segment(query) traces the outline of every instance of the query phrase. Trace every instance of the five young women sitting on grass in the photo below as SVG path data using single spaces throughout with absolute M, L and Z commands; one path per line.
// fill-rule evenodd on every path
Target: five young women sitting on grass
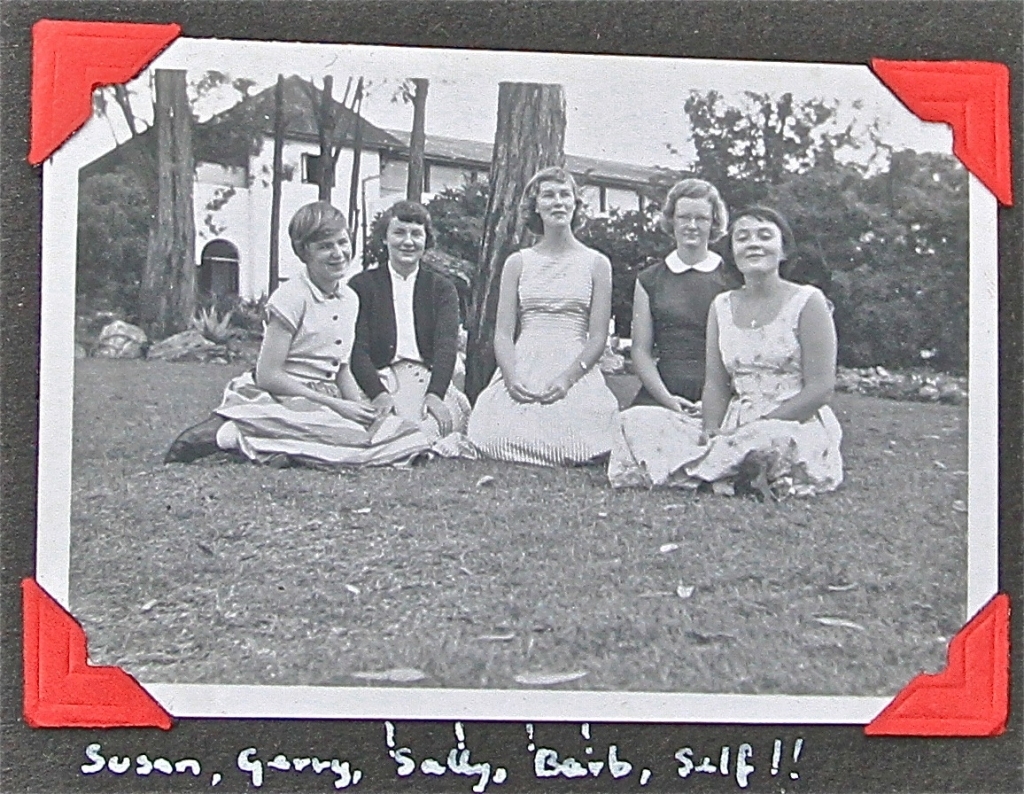
M 448 279 L 419 264 L 432 239 L 431 219 L 423 205 L 399 201 L 385 216 L 388 265 L 351 275 L 352 245 L 341 213 L 323 201 L 301 208 L 288 226 L 293 247 L 307 271 L 279 287 L 268 300 L 265 336 L 255 370 L 232 380 L 212 418 L 178 436 L 165 460 L 187 462 L 223 449 L 272 465 L 398 465 L 431 454 L 488 458 L 545 465 L 575 465 L 607 460 L 612 486 L 713 487 L 717 492 L 754 491 L 765 496 L 806 495 L 836 489 L 842 480 L 841 430 L 828 404 L 835 383 L 836 340 L 829 302 L 817 288 L 785 281 L 778 270 L 794 243 L 786 219 L 767 207 L 753 207 L 737 213 L 732 222 L 716 188 L 703 180 L 685 179 L 670 190 L 660 224 L 676 241 L 674 251 L 639 274 L 634 294 L 633 363 L 643 386 L 632 406 L 621 413 L 596 364 L 605 348 L 611 300 L 611 270 L 608 258 L 575 239 L 583 200 L 570 173 L 554 167 L 540 172 L 528 184 L 520 209 L 525 225 L 540 241 L 510 256 L 503 269 L 494 344 L 498 370 L 473 407 L 451 383 L 458 341 L 458 298 Z M 720 257 L 707 246 L 727 233 L 743 284 L 735 290 Z

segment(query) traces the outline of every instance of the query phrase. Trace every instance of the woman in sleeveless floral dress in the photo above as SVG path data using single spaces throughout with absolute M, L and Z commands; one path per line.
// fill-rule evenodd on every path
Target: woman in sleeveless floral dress
M 609 452 L 619 404 L 595 366 L 606 346 L 611 300 L 611 268 L 607 257 L 581 244 L 574 235 L 583 201 L 571 175 L 559 167 L 540 170 L 529 182 L 519 209 L 529 230 L 542 236 L 537 245 L 512 254 L 504 266 L 500 288 L 494 347 L 498 368 L 489 386 L 479 395 L 468 425 L 468 438 L 484 456 L 494 459 L 549 466 L 582 464 Z
M 766 207 L 752 207 L 737 214 L 730 233 L 735 262 L 744 278 L 744 287 L 717 295 L 708 318 L 706 373 L 700 421 L 681 415 L 658 436 L 633 431 L 626 424 L 612 456 L 609 474 L 612 485 L 674 485 L 692 488 L 709 482 L 717 492 L 733 493 L 737 487 L 767 496 L 808 495 L 834 490 L 842 483 L 841 428 L 828 403 L 835 387 L 836 337 L 829 302 L 816 287 L 788 282 L 779 275 L 779 266 L 792 246 L 792 233 L 783 216 Z

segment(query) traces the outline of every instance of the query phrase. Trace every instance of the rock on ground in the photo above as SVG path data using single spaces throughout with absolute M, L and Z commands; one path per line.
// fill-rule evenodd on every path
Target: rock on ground
M 240 360 L 255 364 L 259 346 L 258 340 L 234 339 L 223 344 L 214 342 L 204 337 L 202 333 L 195 329 L 190 329 L 174 335 L 152 345 L 147 354 L 147 359 L 174 362 L 191 362 L 223 364 Z
M 894 373 L 880 367 L 854 368 L 840 367 L 837 372 L 836 391 L 857 393 L 869 396 L 878 396 L 892 399 L 928 402 L 939 402 L 958 405 L 968 402 L 967 377 L 939 373 L 912 371 Z
M 144 331 L 139 327 L 117 319 L 103 328 L 98 339 L 93 355 L 97 357 L 134 359 L 143 357 L 145 346 L 148 340 Z
M 190 329 L 173 335 L 153 344 L 147 354 L 147 358 L 153 360 L 179 361 L 186 360 L 201 360 L 196 355 L 201 354 L 205 356 L 211 355 L 222 346 L 207 339 L 197 330 Z

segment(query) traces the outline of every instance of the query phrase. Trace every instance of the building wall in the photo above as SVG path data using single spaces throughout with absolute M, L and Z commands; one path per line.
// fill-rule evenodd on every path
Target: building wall
M 409 162 L 405 160 L 381 158 L 380 177 L 376 198 L 371 198 L 368 192 L 367 202 L 372 208 L 368 218 L 371 222 L 375 214 L 399 200 L 404 199 L 407 187 Z M 421 203 L 427 204 L 439 193 L 447 189 L 460 187 L 475 176 L 481 178 L 478 171 L 428 162 L 426 164 L 426 189 L 420 196 Z
M 197 179 L 194 192 L 196 235 L 195 261 L 199 263 L 203 247 L 213 239 L 224 239 L 234 244 L 239 252 L 239 293 L 243 299 L 255 299 L 268 293 L 273 141 L 267 138 L 259 153 L 251 157 L 246 187 L 240 187 L 240 169 L 225 169 L 214 164 L 200 163 L 196 170 Z M 317 200 L 318 190 L 315 184 L 303 182 L 302 154 L 316 155 L 319 151 L 318 144 L 290 141 L 285 143 L 281 158 L 285 175 L 281 188 L 281 227 L 279 237 L 279 275 L 283 280 L 302 272 L 303 266 L 292 250 L 286 227 L 295 213 L 303 205 Z M 331 203 L 347 214 L 353 155 L 352 149 L 343 149 L 338 159 Z M 363 150 L 360 166 L 361 180 L 371 177 L 366 183 L 367 202 L 370 206 L 370 218 L 380 203 L 379 188 L 380 158 L 375 150 Z M 357 231 L 354 242 L 358 245 L 361 236 Z

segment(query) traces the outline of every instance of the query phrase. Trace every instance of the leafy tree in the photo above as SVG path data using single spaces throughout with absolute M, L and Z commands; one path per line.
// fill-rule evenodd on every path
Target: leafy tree
M 841 121 L 844 109 L 839 103 L 747 92 L 737 102 L 713 92 L 692 92 L 684 103 L 696 152 L 695 173 L 717 185 L 731 209 L 760 201 L 777 207 L 792 223 L 798 243 L 783 271 L 789 278 L 821 287 L 834 302 L 841 363 L 856 366 L 879 365 L 903 367 L 925 364 L 962 372 L 967 365 L 967 186 L 963 169 L 951 156 L 895 150 L 884 142 L 876 125 Z
M 254 82 L 245 78 L 233 81 L 221 72 L 208 71 L 189 87 L 182 72 L 155 70 L 155 98 L 150 109 L 152 123 L 137 114 L 125 85 L 115 85 L 93 93 L 93 108 L 97 114 L 108 119 L 111 98 L 120 111 L 131 137 L 117 144 L 105 173 L 93 174 L 83 181 L 79 210 L 78 296 L 83 307 L 105 308 L 146 325 L 150 334 L 159 336 L 188 327 L 195 306 L 192 183 L 194 153 L 227 149 L 240 163 L 248 161 L 248 154 L 258 143 L 258 120 L 254 117 L 211 125 L 209 134 L 200 134 L 197 148 L 193 146 L 192 134 L 197 128 L 191 109 L 196 101 L 214 89 L 228 84 L 245 99 Z M 141 268 L 136 262 L 140 232 L 143 236 Z
M 952 156 L 908 151 L 894 153 L 888 169 L 872 175 L 855 166 L 820 165 L 803 174 L 791 176 L 769 189 L 764 201 L 778 208 L 793 224 L 797 245 L 785 269 L 787 277 L 820 286 L 834 302 L 842 365 L 907 367 L 926 363 L 949 371 L 964 372 L 967 365 L 968 231 L 966 174 Z
M 138 318 L 138 295 L 146 256 L 153 198 L 147 191 L 146 180 L 131 168 L 121 167 L 109 173 L 97 174 L 85 179 L 80 186 L 77 237 L 78 261 L 76 283 L 80 314 L 96 311 L 111 311 L 134 323 Z
M 444 189 L 426 205 L 432 217 L 438 247 L 456 257 L 476 264 L 479 256 L 489 192 L 488 181 L 466 181 L 461 187 Z
M 763 200 L 770 186 L 781 182 L 787 175 L 804 172 L 816 165 L 832 165 L 840 149 L 857 147 L 851 126 L 844 129 L 837 124 L 838 104 L 816 99 L 797 103 L 789 92 L 778 96 L 747 91 L 738 103 L 730 101 L 717 91 L 692 91 L 684 104 L 684 111 L 689 119 L 693 144 L 696 150 L 695 172 L 718 187 L 729 206 L 740 207 Z
M 622 211 L 614 209 L 606 216 L 588 219 L 578 235 L 581 241 L 607 255 L 612 263 L 612 312 L 616 335 L 627 338 L 631 332 L 631 317 L 635 279 L 641 270 L 666 255 L 673 247 L 673 240 L 657 227 L 657 217 L 661 207 L 653 202 L 648 202 L 643 210 Z

